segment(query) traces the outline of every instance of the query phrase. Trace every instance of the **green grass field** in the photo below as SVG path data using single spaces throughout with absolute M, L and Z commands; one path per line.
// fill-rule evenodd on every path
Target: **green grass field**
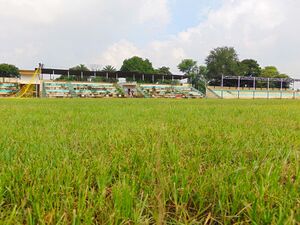
M 291 100 L 183 100 L 119 99 L 86 100 L 82 99 L 56 100 L 4 100 L 0 101 L 0 224 L 207 224 L 300 224 L 300 102 Z

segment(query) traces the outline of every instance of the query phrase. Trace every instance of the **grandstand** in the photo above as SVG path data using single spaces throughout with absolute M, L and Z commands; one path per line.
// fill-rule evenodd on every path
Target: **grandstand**
M 78 97 L 85 98 L 90 98 L 113 97 L 117 97 L 119 93 L 118 94 L 117 88 L 113 85 L 115 84 L 106 83 L 102 83 L 80 82 L 61 82 L 51 81 L 47 81 L 42 83 L 43 89 L 42 97 L 55 98 L 74 98 Z
M 145 74 L 122 72 L 118 71 L 113 73 L 96 71 L 77 71 L 57 69 L 45 69 L 41 67 L 35 70 L 20 70 L 21 75 L 20 78 L 0 78 L 0 97 L 33 97 L 56 98 L 113 98 L 117 97 L 154 98 L 201 98 L 240 99 L 300 99 L 300 91 L 295 89 L 295 83 L 300 81 L 299 79 L 249 77 L 223 76 L 221 82 L 221 86 L 206 86 L 206 94 L 194 88 L 189 84 L 179 82 L 189 77 L 182 75 Z M 237 82 L 237 87 L 231 86 Z M 231 81 L 226 83 L 226 80 Z
M 255 77 L 251 77 L 223 76 L 221 82 L 221 86 L 208 86 L 207 89 L 206 96 L 209 98 L 234 99 L 300 99 L 300 91 L 295 88 L 295 84 L 300 81 L 299 79 L 281 78 L 269 78 Z M 225 80 L 237 80 L 237 87 L 227 87 L 223 84 Z M 256 82 L 265 83 L 266 88 L 258 87 Z M 271 88 L 271 84 L 275 83 L 279 84 L 280 88 Z M 241 85 L 242 80 L 248 84 L 252 82 L 252 87 L 248 87 L 247 85 Z M 287 85 L 288 87 L 284 87 Z
M 169 85 L 149 84 L 143 84 L 139 86 L 143 92 L 147 94 L 147 96 L 155 98 L 201 98 L 205 96 L 201 93 L 201 92 L 194 88 L 190 85 Z
M 0 97 L 7 97 L 13 95 L 18 92 L 19 88 L 19 83 L 18 79 L 14 78 L 1 78 L 0 81 Z
M 96 71 L 78 71 L 55 69 L 48 69 L 41 68 L 34 70 L 20 70 L 21 75 L 19 80 L 18 78 L 14 84 L 6 84 L 0 82 L 0 86 L 3 93 L 7 94 L 2 96 L 15 96 L 12 94 L 21 90 L 26 90 L 26 94 L 22 92 L 22 97 L 65 98 L 83 98 L 124 97 L 158 98 L 200 98 L 204 96 L 202 93 L 195 89 L 190 85 L 179 84 L 181 79 L 185 79 L 188 77 L 181 75 L 140 74 L 138 73 L 116 72 L 112 73 Z M 165 82 L 172 83 L 172 85 L 160 84 Z M 123 79 L 123 83 L 119 81 Z M 8 89 L 10 86 L 10 92 Z

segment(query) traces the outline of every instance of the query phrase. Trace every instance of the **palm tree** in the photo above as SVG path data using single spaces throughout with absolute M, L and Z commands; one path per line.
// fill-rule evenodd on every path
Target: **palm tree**
M 116 72 L 117 71 L 115 67 L 110 65 L 106 65 L 102 70 L 104 72 Z
M 87 68 L 88 67 L 83 64 L 81 64 L 79 65 L 71 68 L 68 70 L 79 71 L 89 71 L 89 69 Z

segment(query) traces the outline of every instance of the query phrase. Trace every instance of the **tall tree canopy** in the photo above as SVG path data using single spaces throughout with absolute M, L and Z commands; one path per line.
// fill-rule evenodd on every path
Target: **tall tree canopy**
M 239 74 L 239 61 L 238 56 L 234 48 L 232 47 L 220 47 L 211 51 L 205 61 L 206 63 L 208 72 L 207 73 L 207 79 L 211 81 L 220 81 L 222 76 L 222 75 L 227 76 L 235 76 Z
M 116 68 L 110 65 L 105 65 L 107 66 L 103 67 L 102 71 L 105 72 L 115 72 L 118 70 Z
M 172 75 L 171 71 L 170 73 L 170 68 L 165 66 L 158 68 L 156 71 L 157 74 L 168 75 Z
M 261 73 L 261 68 L 257 61 L 252 59 L 246 59 L 242 61 L 241 60 L 239 67 L 240 65 L 240 76 L 257 77 L 259 77 Z
M 263 77 L 270 78 L 289 78 L 289 76 L 285 74 L 280 73 L 276 67 L 274 66 L 268 66 L 264 68 L 263 68 L 261 72 L 261 76 Z M 270 85 L 270 87 L 276 88 L 280 88 L 281 87 L 280 82 L 272 82 Z M 284 82 L 283 85 L 284 88 L 288 88 L 290 85 L 290 83 L 288 82 Z
M 275 66 L 268 66 L 263 69 L 262 70 L 261 75 L 262 77 L 277 78 L 287 78 L 290 77 L 284 74 L 281 74 Z
M 155 73 L 155 71 L 153 67 L 151 62 L 147 59 L 145 59 L 145 60 L 137 56 L 134 56 L 134 57 L 124 60 L 123 64 L 120 70 L 124 72 L 135 72 L 147 74 L 151 74 Z
M 183 59 L 179 65 L 178 64 L 178 69 L 182 72 L 187 75 L 191 75 L 193 72 L 194 74 L 197 69 L 197 62 L 192 59 L 184 59 L 184 61 Z
M 204 94 L 206 87 L 206 80 L 205 78 L 207 74 L 207 70 L 206 66 L 198 66 L 196 61 L 192 59 L 185 59 L 181 61 L 182 62 L 178 65 L 178 69 L 186 75 L 189 76 L 189 79 L 193 86 L 194 87 L 199 90 L 201 90 Z
M 8 64 L 0 64 L 0 77 L 19 77 L 20 75 L 19 70 L 16 66 Z
M 70 70 L 77 71 L 84 71 L 82 72 L 87 71 L 91 71 L 87 68 L 88 67 L 83 64 L 79 64 L 81 65 L 78 65 L 74 67 L 70 68 Z

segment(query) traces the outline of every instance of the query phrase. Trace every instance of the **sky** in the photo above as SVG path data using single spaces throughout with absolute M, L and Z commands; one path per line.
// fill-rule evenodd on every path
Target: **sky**
M 275 65 L 281 72 L 300 79 L 300 15 L 298 11 L 300 7 L 300 0 L 0 0 L 0 63 L 7 63 L 14 64 L 23 69 L 32 69 L 40 62 L 44 63 L 45 67 L 68 68 L 81 63 L 97 69 L 109 64 L 119 68 L 125 58 L 129 58 L 136 55 L 141 57 L 150 59 L 155 67 L 169 66 L 173 73 L 178 73 L 177 66 L 182 59 L 189 58 L 197 60 L 199 64 L 204 64 L 206 57 L 213 48 L 227 46 L 235 47 L 239 55 L 240 60 L 251 58 L 258 60 L 261 66 Z

